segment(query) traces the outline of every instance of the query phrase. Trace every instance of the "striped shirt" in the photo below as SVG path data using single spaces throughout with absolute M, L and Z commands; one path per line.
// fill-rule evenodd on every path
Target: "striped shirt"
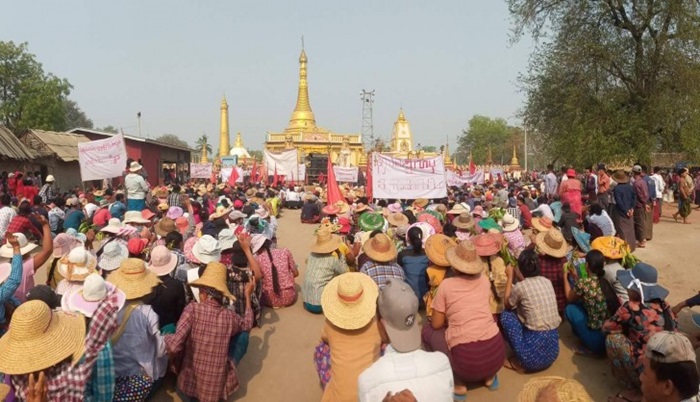
M 311 253 L 307 259 L 307 266 L 305 270 L 302 284 L 303 302 L 313 305 L 320 306 L 321 295 L 328 282 L 336 276 L 340 275 L 348 271 L 348 269 L 345 258 L 337 258 L 330 254 L 321 254 Z

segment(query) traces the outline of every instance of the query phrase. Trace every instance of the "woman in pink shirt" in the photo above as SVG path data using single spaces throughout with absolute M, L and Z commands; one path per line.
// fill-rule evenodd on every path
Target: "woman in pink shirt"
M 465 400 L 467 391 L 466 382 L 482 382 L 492 391 L 498 390 L 499 384 L 497 373 L 503 365 L 505 350 L 503 339 L 490 309 L 489 298 L 491 294 L 491 286 L 488 278 L 482 275 L 483 264 L 472 241 L 463 241 L 459 245 L 449 248 L 444 255 L 457 275 L 442 281 L 432 303 L 433 311 L 431 321 L 423 327 L 422 338 L 427 351 L 442 351 L 450 358 L 455 383 L 454 394 L 455 400 Z
M 559 193 L 562 204 L 566 202 L 570 204 L 572 211 L 577 213 L 581 216 L 583 216 L 582 211 L 582 189 L 581 182 L 576 177 L 576 173 L 574 169 L 567 169 L 566 175 L 569 179 L 561 183 L 559 187 Z

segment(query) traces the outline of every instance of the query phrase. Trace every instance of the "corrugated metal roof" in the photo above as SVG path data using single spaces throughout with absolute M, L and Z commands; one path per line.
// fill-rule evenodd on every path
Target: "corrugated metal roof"
M 34 152 L 23 144 L 10 130 L 3 126 L 0 126 L 0 157 L 4 157 L 12 159 L 23 160 L 30 160 L 35 158 Z
M 57 157 L 65 162 L 78 161 L 78 144 L 84 142 L 89 142 L 90 140 L 83 135 L 79 134 L 38 130 L 27 130 L 32 133 L 48 147 Z
M 184 147 L 147 138 L 140 137 L 126 134 L 122 133 L 124 139 L 129 140 L 154 144 L 164 147 L 169 148 L 186 151 L 192 152 L 197 151 L 193 149 L 188 147 Z M 82 128 L 76 128 L 69 131 L 70 133 L 74 133 L 79 134 L 86 133 L 99 135 L 109 137 L 116 135 L 115 133 L 111 133 L 103 132 L 95 130 Z

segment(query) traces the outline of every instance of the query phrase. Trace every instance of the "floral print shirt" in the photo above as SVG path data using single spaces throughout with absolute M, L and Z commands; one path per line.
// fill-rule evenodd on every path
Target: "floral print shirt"
M 581 278 L 575 283 L 574 290 L 577 295 L 582 299 L 584 307 L 588 316 L 587 328 L 594 330 L 599 330 L 608 317 L 606 301 L 602 290 L 599 284 L 598 279 L 594 274 L 588 278 Z

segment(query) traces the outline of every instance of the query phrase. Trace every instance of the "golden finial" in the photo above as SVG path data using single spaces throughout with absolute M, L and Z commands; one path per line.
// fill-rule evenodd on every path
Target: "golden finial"
M 201 163 L 207 163 L 209 162 L 207 148 L 206 137 L 203 142 L 202 147 Z
M 234 147 L 239 148 L 243 148 L 243 146 L 241 134 L 240 132 L 237 132 L 235 143 Z
M 402 108 L 401 106 L 400 111 L 398 118 L 398 121 L 402 122 L 406 121 L 404 113 Z

